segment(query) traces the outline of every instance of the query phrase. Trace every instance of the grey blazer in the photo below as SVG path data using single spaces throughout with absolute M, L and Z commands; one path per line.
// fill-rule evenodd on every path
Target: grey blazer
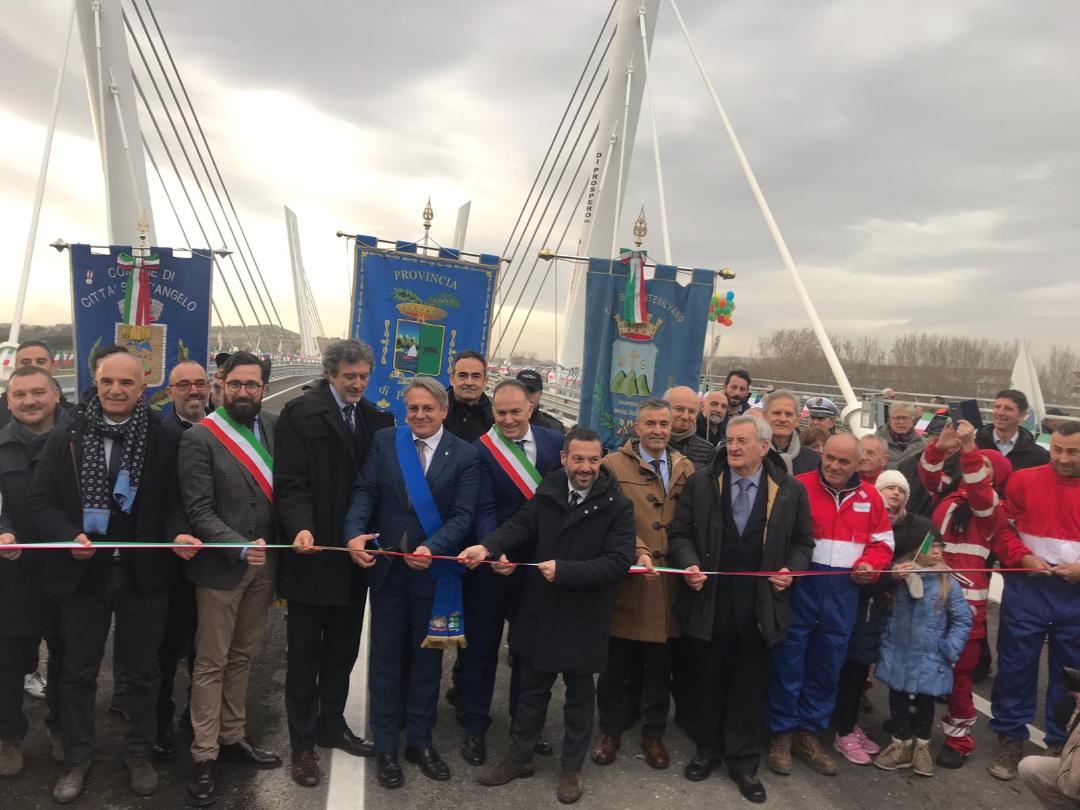
M 277 534 L 273 508 L 249 472 L 203 425 L 196 424 L 183 434 L 178 455 L 178 471 L 182 499 L 192 533 L 205 544 L 247 542 L 261 538 L 268 544 L 277 543 Z M 228 591 L 238 585 L 249 566 L 241 557 L 241 548 L 218 549 L 204 548 L 186 563 L 188 577 L 195 585 Z M 261 441 L 272 457 L 276 417 L 264 412 L 259 415 Z M 266 565 L 273 566 L 276 562 L 275 552 L 269 551 Z

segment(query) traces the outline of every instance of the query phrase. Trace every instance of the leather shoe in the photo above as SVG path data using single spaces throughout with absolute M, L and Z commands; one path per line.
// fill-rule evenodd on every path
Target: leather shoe
M 572 804 L 579 800 L 582 796 L 584 791 L 581 774 L 579 771 L 572 772 L 564 770 L 560 776 L 557 792 L 557 798 L 560 803 L 565 804 Z
M 385 788 L 392 789 L 401 787 L 404 783 L 404 777 L 396 753 L 376 753 L 377 779 L 378 784 Z
M 78 765 L 67 768 L 56 783 L 53 790 L 53 800 L 59 804 L 69 804 L 75 802 L 83 792 L 87 776 L 92 763 L 88 760 Z
M 201 762 L 194 762 L 192 776 L 186 788 L 189 801 L 194 807 L 203 807 L 211 804 L 217 799 L 214 779 L 215 763 L 214 759 Z
M 406 761 L 418 765 L 421 771 L 427 778 L 438 781 L 445 781 L 450 779 L 450 770 L 438 753 L 433 747 L 419 748 L 411 746 L 406 746 L 404 756 Z
M 591 753 L 591 757 L 594 763 L 602 766 L 611 764 L 615 761 L 617 753 L 621 746 L 621 742 L 620 738 L 612 735 L 602 735 L 599 740 L 596 746 Z
M 317 787 L 320 782 L 320 772 L 318 762 L 318 754 L 312 750 L 293 752 L 291 756 L 291 776 L 296 783 L 304 787 Z
M 543 737 L 540 737 L 534 747 L 534 754 L 541 756 L 550 757 L 554 755 L 554 750 L 550 743 Z
M 374 744 L 362 737 L 356 735 L 346 726 L 339 735 L 320 735 L 318 742 L 319 747 L 339 749 L 351 755 L 361 757 L 372 757 L 375 753 Z
M 641 746 L 644 753 L 647 764 L 656 769 L 665 769 L 669 767 L 670 763 L 670 757 L 661 739 L 658 738 L 642 739 Z
M 687 765 L 684 771 L 685 778 L 690 781 L 702 781 L 708 778 L 714 768 L 720 764 L 720 758 L 710 756 L 704 753 L 699 751 Z
M 471 766 L 480 766 L 484 764 L 486 760 L 486 745 L 484 736 L 480 734 L 467 733 L 461 748 L 461 753 L 464 760 Z
M 258 769 L 274 769 L 283 765 L 280 757 L 272 752 L 257 747 L 245 737 L 235 743 L 221 745 L 219 751 L 219 760 L 228 761 Z
M 159 761 L 170 761 L 176 758 L 178 751 L 175 738 L 175 730 L 171 722 L 167 724 L 162 724 L 156 740 L 152 747 L 152 754 L 155 759 Z
M 749 801 L 755 803 L 764 803 L 767 798 L 766 790 L 763 785 L 757 777 L 753 775 L 733 775 L 731 777 L 736 784 L 742 796 Z

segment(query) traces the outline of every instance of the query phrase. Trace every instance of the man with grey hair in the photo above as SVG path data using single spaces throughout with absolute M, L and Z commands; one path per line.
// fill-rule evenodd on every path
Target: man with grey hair
M 406 761 L 417 764 L 426 777 L 443 782 L 451 777 L 449 768 L 432 745 L 442 668 L 442 650 L 463 643 L 460 565 L 431 559 L 433 555 L 458 555 L 472 532 L 479 494 L 479 459 L 478 450 L 443 427 L 448 413 L 448 394 L 438 380 L 417 376 L 404 389 L 407 427 L 379 430 L 354 484 L 343 526 L 353 561 L 367 571 L 373 616 L 369 683 L 378 783 L 385 788 L 399 788 L 405 780 L 398 758 L 403 674 L 408 674 L 405 690 Z M 404 553 L 405 557 L 368 553 L 373 550 Z M 412 657 L 411 667 L 405 663 L 405 637 Z
M 885 470 L 889 463 L 889 446 L 887 441 L 881 436 L 877 434 L 871 434 L 861 437 L 862 455 L 857 467 L 860 478 L 871 486 L 875 485 L 880 474 Z
M 358 653 L 367 591 L 366 573 L 340 553 L 320 553 L 315 547 L 344 547 L 343 525 L 353 481 L 366 460 L 376 430 L 394 425 L 394 415 L 379 410 L 365 396 L 375 358 L 368 344 L 355 339 L 331 341 L 323 355 L 324 378 L 311 390 L 285 404 L 276 428 L 275 507 L 283 538 L 293 544 L 294 552 L 281 555 L 277 593 L 288 601 L 285 701 L 292 752 L 292 778 L 302 786 L 315 786 L 321 781 L 315 746 L 338 749 L 355 756 L 372 756 L 374 746 L 350 730 L 343 716 L 351 672 Z
M 911 455 L 919 455 L 925 448 L 926 442 L 915 429 L 916 420 L 918 413 L 914 404 L 904 401 L 893 401 L 888 410 L 887 424 L 879 427 L 876 434 L 887 442 L 889 458 L 887 469 L 897 469 L 901 460 Z
M 799 415 L 799 403 L 794 393 L 785 389 L 780 389 L 770 393 L 764 398 L 763 407 L 765 418 L 772 430 L 772 446 L 782 457 L 790 474 L 799 475 L 816 470 L 819 464 L 820 456 L 810 448 L 802 446 L 798 435 Z
M 689 639 L 695 664 L 695 713 L 689 728 L 698 750 L 683 774 L 691 781 L 704 780 L 722 759 L 745 799 L 755 802 L 765 802 L 767 792 L 757 777 L 764 710 L 773 646 L 784 638 L 791 620 L 790 592 L 793 581 L 790 572 L 808 568 L 813 548 L 811 514 L 805 489 L 770 450 L 771 429 L 765 421 L 739 415 L 728 422 L 725 444 L 710 467 L 694 473 L 680 498 L 669 536 L 671 566 L 686 570 L 676 610 L 683 635 Z M 707 577 L 702 571 L 774 571 L 773 577 Z

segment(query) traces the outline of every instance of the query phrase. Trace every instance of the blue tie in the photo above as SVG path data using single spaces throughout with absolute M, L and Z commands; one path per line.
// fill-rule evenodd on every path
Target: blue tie
M 732 503 L 733 517 L 737 532 L 741 536 L 744 532 L 752 510 L 752 499 L 749 491 L 753 485 L 753 480 L 745 478 L 740 478 L 735 481 L 737 492 Z

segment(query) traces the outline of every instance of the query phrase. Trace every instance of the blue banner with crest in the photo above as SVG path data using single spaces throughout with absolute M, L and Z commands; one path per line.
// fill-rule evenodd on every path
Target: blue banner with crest
M 464 350 L 475 350 L 486 357 L 494 302 L 494 291 L 500 264 L 499 256 L 482 254 L 477 262 L 463 260 L 456 250 L 441 248 L 437 256 L 418 253 L 416 244 L 398 242 L 394 250 L 378 248 L 375 237 L 356 236 L 354 289 L 350 320 L 350 335 L 371 345 L 376 360 L 365 396 L 380 409 L 393 411 L 400 425 L 404 423 L 403 387 L 416 375 L 433 376 L 449 388 L 449 371 L 455 357 Z
M 634 430 L 638 403 L 649 397 L 661 397 L 668 388 L 684 384 L 698 391 L 707 322 L 707 316 L 716 273 L 711 270 L 677 271 L 673 265 L 656 265 L 653 278 L 645 280 L 646 323 L 629 323 L 623 319 L 623 306 L 628 287 L 629 262 L 591 258 L 586 279 L 585 328 L 579 418 L 579 425 L 596 430 L 608 450 L 618 448 Z
M 152 246 L 140 252 L 128 246 L 94 247 L 77 243 L 70 246 L 75 364 L 79 394 L 94 384 L 90 358 L 96 348 L 116 344 L 143 359 L 147 385 L 146 395 L 152 409 L 159 410 L 169 403 L 165 388 L 170 370 L 182 360 L 194 360 L 205 367 L 208 361 L 212 286 L 212 255 L 209 249 L 192 251 Z M 145 251 L 145 256 L 133 255 Z

